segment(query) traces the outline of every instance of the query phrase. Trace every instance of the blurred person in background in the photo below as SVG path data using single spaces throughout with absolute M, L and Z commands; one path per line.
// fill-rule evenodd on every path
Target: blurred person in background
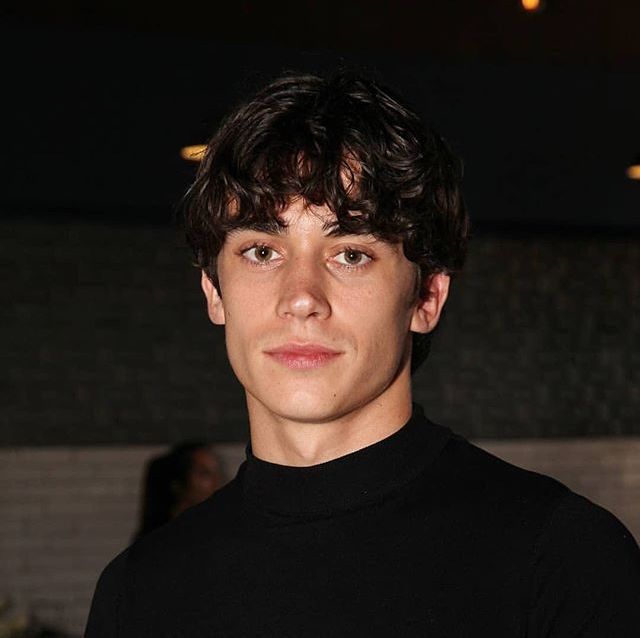
M 147 464 L 144 478 L 140 522 L 135 538 L 139 538 L 173 519 L 187 509 L 202 502 L 212 495 L 222 484 L 222 477 L 218 461 L 210 446 L 203 442 L 184 442 L 173 447 L 168 453 L 152 458 Z

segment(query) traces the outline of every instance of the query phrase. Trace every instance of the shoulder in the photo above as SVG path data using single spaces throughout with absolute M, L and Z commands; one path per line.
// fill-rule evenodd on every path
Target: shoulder
M 147 563 L 152 566 L 164 566 L 173 557 L 179 561 L 216 541 L 235 534 L 235 526 L 238 518 L 239 490 L 237 479 L 233 480 L 217 491 L 205 501 L 187 510 L 175 519 L 136 541 L 129 549 L 128 556 L 129 568 Z
M 538 582 L 548 582 L 550 578 L 558 576 L 563 571 L 581 575 L 583 589 L 593 582 L 602 585 L 612 587 L 614 582 L 635 584 L 636 602 L 640 605 L 640 550 L 633 536 L 623 523 L 612 512 L 569 490 L 553 510 L 538 537 L 534 553 L 533 568 Z M 541 592 L 533 592 L 534 598 Z
M 204 502 L 191 508 L 172 521 L 162 526 L 136 541 L 112 560 L 104 569 L 99 578 L 95 596 L 110 599 L 112 604 L 117 604 L 117 592 L 121 592 L 136 579 L 136 574 L 143 572 L 152 578 L 154 574 L 159 575 L 188 558 L 196 556 L 203 547 L 208 547 L 226 537 L 233 537 L 236 533 L 235 527 L 238 517 L 238 488 L 237 479 L 233 479 Z
M 458 504 L 464 503 L 467 510 L 475 510 L 477 514 L 490 512 L 496 526 L 517 526 L 521 531 L 528 530 L 528 538 L 538 549 L 546 542 L 569 542 L 579 533 L 581 539 L 607 537 L 614 543 L 632 550 L 638 548 L 630 533 L 612 513 L 573 491 L 555 478 L 516 466 L 482 449 L 456 434 L 452 434 L 437 462 L 439 466 L 438 473 L 447 486 L 447 490 Z
M 500 458 L 486 451 L 457 434 L 451 433 L 449 440 L 438 458 L 436 471 L 447 484 L 447 490 L 456 498 L 465 502 L 471 507 L 489 509 L 496 515 L 523 517 L 530 521 L 534 516 L 539 523 L 546 519 L 554 508 L 570 490 L 567 486 L 552 477 L 519 467 Z
M 229 544 L 225 539 L 234 538 L 238 506 L 238 486 L 235 478 L 204 502 L 186 511 L 176 519 L 139 539 L 113 559 L 103 570 L 97 583 L 86 628 L 85 638 L 114 638 L 122 634 L 121 627 L 127 625 L 132 600 L 146 590 L 157 586 L 169 592 L 172 579 L 176 574 L 186 573 L 191 577 L 201 569 L 202 556 L 206 554 L 211 558 L 214 553 Z
M 584 636 L 616 635 L 625 636 L 634 634 L 629 628 L 640 625 L 640 550 L 631 533 L 615 515 L 551 477 L 521 468 L 505 461 L 454 434 L 450 439 L 439 460 L 441 470 L 455 494 L 456 504 L 465 503 L 464 512 L 483 524 L 474 528 L 477 535 L 487 528 L 492 538 L 497 539 L 504 553 L 515 540 L 515 557 L 522 561 L 523 603 L 527 612 L 528 636 L 573 636 L 582 628 Z
M 580 495 L 567 491 L 553 509 L 537 539 L 532 556 L 528 595 L 529 635 L 562 636 L 573 635 L 579 627 L 583 636 L 632 636 L 640 624 L 640 549 L 630 532 L 619 519 L 607 510 Z
M 103 570 L 98 580 L 93 597 L 84 635 L 87 638 L 115 638 L 119 633 L 118 629 L 122 599 L 124 593 L 123 589 L 128 551 L 126 549 L 113 559 Z
M 598 550 L 589 552 L 593 562 L 609 563 L 620 552 L 627 555 L 637 567 L 640 559 L 640 551 L 636 542 L 629 530 L 614 514 L 583 496 L 567 490 L 552 511 L 539 537 L 537 545 L 538 552 L 544 551 L 548 554 L 555 551 L 567 557 L 585 550 Z

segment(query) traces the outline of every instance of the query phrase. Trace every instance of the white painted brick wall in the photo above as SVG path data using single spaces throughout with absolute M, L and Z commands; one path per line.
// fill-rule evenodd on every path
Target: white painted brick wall
M 166 448 L 146 447 L 58 448 L 0 449 L 0 596 L 9 595 L 20 611 L 36 615 L 38 619 L 75 635 L 81 635 L 97 576 L 108 561 L 128 545 L 136 527 L 143 468 L 146 460 Z M 244 445 L 215 445 L 225 476 L 231 479 L 244 456 Z
M 128 544 L 137 524 L 142 470 L 147 459 L 165 448 L 142 446 L 134 447 L 0 449 L 0 595 L 10 594 L 20 607 L 47 622 L 74 635 L 81 635 L 96 579 L 104 565 Z M 623 439 L 482 441 L 480 446 L 517 465 L 554 476 L 576 491 L 611 510 L 640 538 L 640 438 Z M 244 456 L 244 444 L 215 445 L 226 477 L 231 479 Z

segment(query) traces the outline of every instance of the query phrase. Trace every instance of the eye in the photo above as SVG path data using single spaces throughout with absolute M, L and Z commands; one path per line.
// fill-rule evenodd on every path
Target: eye
M 350 248 L 346 248 L 336 256 L 336 260 L 340 265 L 348 267 L 359 267 L 364 265 L 372 260 L 371 257 L 362 251 Z
M 241 253 L 247 260 L 255 264 L 267 264 L 280 255 L 277 252 L 268 246 L 264 245 L 255 245 L 245 250 Z

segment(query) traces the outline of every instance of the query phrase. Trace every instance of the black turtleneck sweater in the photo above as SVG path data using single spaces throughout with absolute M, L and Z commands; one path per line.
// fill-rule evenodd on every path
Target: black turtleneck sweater
M 409 423 L 388 438 L 338 459 L 310 467 L 284 467 L 255 458 L 250 447 L 235 479 L 208 500 L 135 543 L 107 566 L 98 583 L 86 631 L 87 638 L 314 637 L 527 637 L 636 638 L 640 633 L 640 550 L 627 529 L 611 514 L 551 478 L 517 468 L 485 452 L 449 430 L 428 421 L 417 407 Z

